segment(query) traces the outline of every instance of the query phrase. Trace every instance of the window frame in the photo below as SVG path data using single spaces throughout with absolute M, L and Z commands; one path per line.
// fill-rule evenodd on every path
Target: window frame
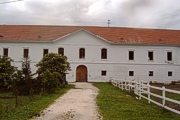
M 101 72 L 101 76 L 107 76 L 107 71 L 106 70 L 102 70 Z
M 64 56 L 64 48 L 60 47 L 59 49 L 58 47 L 58 54 L 62 54 L 60 55 Z
M 168 77 L 172 77 L 173 75 L 173 71 L 168 71 Z
M 85 59 L 85 48 L 79 48 L 79 59 Z
M 7 48 L 3 48 L 3 56 L 7 56 L 8 58 L 9 50 L 8 48 Z
M 128 60 L 134 60 L 134 50 L 129 50 L 128 53 Z
M 154 75 L 154 71 L 149 71 L 148 74 L 149 77 L 153 77 Z
M 29 56 L 29 49 L 28 48 L 24 48 L 23 51 L 23 58 L 28 58 Z
M 133 77 L 134 75 L 134 71 L 129 71 L 128 76 Z
M 172 54 L 172 51 L 167 51 L 167 61 L 172 61 L 172 56 L 173 58 Z
M 148 61 L 154 61 L 154 51 L 148 51 Z
M 102 48 L 101 51 L 101 59 L 107 59 L 107 48 Z
M 43 56 L 44 56 L 49 53 L 49 49 L 45 48 L 43 50 Z

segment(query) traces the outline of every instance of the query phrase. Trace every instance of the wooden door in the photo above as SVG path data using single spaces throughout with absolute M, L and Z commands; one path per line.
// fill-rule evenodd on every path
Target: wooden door
M 77 67 L 76 72 L 76 82 L 87 82 L 87 67 L 83 65 L 81 65 Z

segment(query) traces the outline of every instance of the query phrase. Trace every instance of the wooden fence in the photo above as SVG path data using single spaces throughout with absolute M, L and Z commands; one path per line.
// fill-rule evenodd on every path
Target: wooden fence
M 180 106 L 180 101 L 172 99 L 167 97 L 167 92 L 168 94 L 170 93 L 177 94 L 175 95 L 180 95 L 180 91 L 173 90 L 169 89 L 167 89 L 163 86 L 162 88 L 160 87 L 151 86 L 149 83 L 149 82 L 141 80 L 117 80 L 111 79 L 110 81 L 112 85 L 113 85 L 120 88 L 120 89 L 125 90 L 131 92 L 133 91 L 139 98 L 138 99 L 144 98 L 144 99 L 148 100 L 148 103 L 152 103 L 151 102 L 166 109 L 171 111 L 175 113 L 180 115 L 180 111 L 177 110 L 170 107 L 166 105 L 166 101 L 167 103 L 168 101 Z M 162 91 L 162 95 L 159 95 L 151 92 L 150 89 L 153 89 Z M 162 100 L 161 102 L 153 101 L 155 100 L 151 99 L 152 96 L 158 98 Z

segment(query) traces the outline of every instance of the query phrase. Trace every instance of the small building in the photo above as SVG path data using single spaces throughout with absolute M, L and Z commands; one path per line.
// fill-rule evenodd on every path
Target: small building
M 45 54 L 52 52 L 61 54 L 67 56 L 71 66 L 71 70 L 66 76 L 67 82 L 107 82 L 112 76 L 114 79 L 125 80 L 131 80 L 135 79 L 153 81 L 169 83 L 169 82 L 179 80 L 180 78 L 180 30 L 154 29 L 115 27 L 80 26 L 56 26 L 34 25 L 0 25 L 0 55 L 6 55 L 10 57 L 14 60 L 14 65 L 21 68 L 21 61 L 23 57 L 30 57 L 31 63 L 31 68 L 34 73 L 37 69 L 35 66 L 42 58 Z

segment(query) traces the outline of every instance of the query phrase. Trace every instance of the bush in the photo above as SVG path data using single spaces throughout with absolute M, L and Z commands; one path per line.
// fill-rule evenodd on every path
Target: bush
M 70 70 L 70 65 L 68 61 L 67 63 L 67 57 L 56 53 L 48 53 L 50 54 L 46 54 L 38 64 L 35 65 L 38 67 L 37 73 L 38 75 L 38 81 L 39 79 L 42 84 L 43 88 L 43 94 L 46 90 L 46 92 L 51 93 L 55 91 L 55 89 L 61 88 L 67 84 L 67 81 L 65 79 L 65 72 L 69 70 Z

